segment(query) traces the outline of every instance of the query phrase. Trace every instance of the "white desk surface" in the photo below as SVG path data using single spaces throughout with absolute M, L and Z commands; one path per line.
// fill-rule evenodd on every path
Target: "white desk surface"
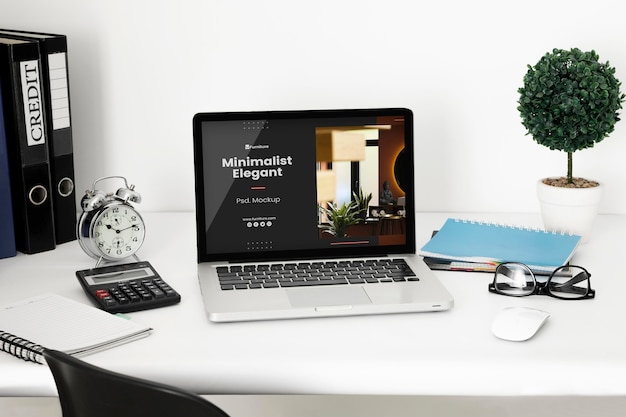
M 565 301 L 543 296 L 516 298 L 490 294 L 487 289 L 492 274 L 436 271 L 437 275 L 455 298 L 455 307 L 448 312 L 218 324 L 210 323 L 205 316 L 196 275 L 195 222 L 193 213 L 149 213 L 144 215 L 147 225 L 147 239 L 138 256 L 151 262 L 156 269 L 182 296 L 182 302 L 175 306 L 128 314 L 132 319 L 152 326 L 156 330 L 147 338 L 84 357 L 86 361 L 118 371 L 173 384 L 203 394 L 347 394 L 493 396 L 626 395 L 626 274 L 623 263 L 626 216 L 604 215 L 598 218 L 590 241 L 578 248 L 573 263 L 585 266 L 592 275 L 592 286 L 597 291 L 595 300 Z M 40 293 L 53 292 L 90 304 L 75 276 L 76 270 L 94 267 L 94 261 L 83 253 L 76 241 L 58 246 L 55 251 L 0 260 L 0 306 Z M 0 396 L 54 396 L 57 392 L 47 366 L 25 362 L 0 352 Z M 496 313 L 506 306 L 532 306 L 548 311 L 553 315 L 536 336 L 527 342 L 501 341 L 491 334 L 490 325 Z M 454 216 L 530 226 L 541 226 L 539 214 L 463 214 Z M 417 244 L 420 248 L 449 215 L 445 213 L 418 213 Z

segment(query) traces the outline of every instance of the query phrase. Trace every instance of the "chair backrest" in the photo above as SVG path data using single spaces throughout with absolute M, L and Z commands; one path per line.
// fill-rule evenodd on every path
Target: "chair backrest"
M 195 394 L 170 386 L 125 375 L 109 371 L 87 363 L 67 354 L 53 350 L 45 350 L 44 355 L 55 380 L 62 410 L 63 417 L 206 417 L 229 417 L 226 413 L 210 402 Z

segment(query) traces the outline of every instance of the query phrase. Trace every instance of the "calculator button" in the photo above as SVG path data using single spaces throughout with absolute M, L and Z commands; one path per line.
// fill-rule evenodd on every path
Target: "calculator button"
M 141 299 L 137 294 L 133 293 L 132 294 L 128 294 L 128 296 L 130 300 L 131 303 L 135 303 L 140 301 Z
M 151 294 L 144 290 L 143 290 L 139 292 L 139 296 L 145 301 L 150 300 L 153 298 Z
M 146 287 L 148 288 L 148 289 L 152 294 L 155 298 L 161 298 L 165 297 L 165 293 L 161 290 L 156 287 L 157 286 L 151 285 Z
M 108 307 L 114 306 L 119 304 L 113 299 L 114 298 L 109 297 L 101 300 L 104 305 Z
M 109 297 L 110 297 L 109 293 L 105 290 L 101 289 L 100 290 L 96 290 L 95 293 L 97 298 L 102 299 Z

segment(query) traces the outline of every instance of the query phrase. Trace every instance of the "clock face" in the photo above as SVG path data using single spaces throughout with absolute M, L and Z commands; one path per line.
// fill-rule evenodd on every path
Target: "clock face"
M 139 214 L 132 206 L 125 204 L 114 204 L 106 207 L 94 218 L 92 223 L 91 238 L 94 245 L 104 258 L 113 260 L 125 258 L 133 255 L 141 246 L 143 242 L 145 234 L 144 222 Z

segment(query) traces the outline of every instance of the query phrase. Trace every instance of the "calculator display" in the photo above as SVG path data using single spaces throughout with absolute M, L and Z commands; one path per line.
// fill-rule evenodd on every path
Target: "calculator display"
M 155 276 L 147 269 L 137 269 L 135 270 L 123 271 L 104 274 L 98 275 L 88 275 L 85 277 L 88 283 L 92 284 L 96 284 L 111 283 L 128 280 L 149 276 Z

